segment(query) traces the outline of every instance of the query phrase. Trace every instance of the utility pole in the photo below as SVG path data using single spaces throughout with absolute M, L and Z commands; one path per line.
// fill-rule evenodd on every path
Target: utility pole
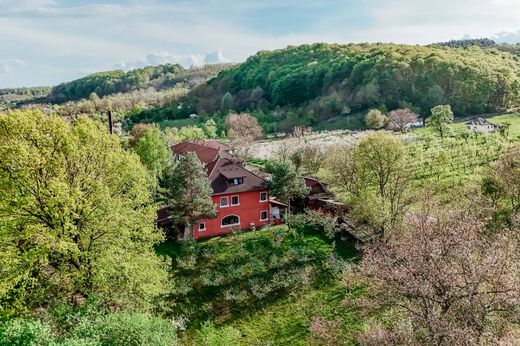
M 113 125 L 112 112 L 110 109 L 108 112 L 108 125 L 110 134 L 113 134 Z

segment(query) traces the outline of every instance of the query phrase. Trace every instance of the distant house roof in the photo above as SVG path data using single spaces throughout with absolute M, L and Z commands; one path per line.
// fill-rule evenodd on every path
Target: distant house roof
M 204 165 L 213 190 L 213 194 L 237 193 L 239 192 L 259 190 L 267 188 L 267 184 L 265 180 L 245 168 L 239 162 L 239 160 L 230 153 L 231 147 L 213 140 L 204 140 L 200 141 L 187 141 L 172 146 L 173 154 L 182 155 L 189 152 L 194 152 Z M 231 185 L 230 180 L 243 177 L 243 182 L 238 185 Z
M 231 151 L 233 148 L 227 145 L 222 143 L 215 140 L 194 140 L 189 142 L 197 144 L 207 147 L 224 151 Z
M 267 188 L 267 184 L 265 180 L 246 169 L 242 166 L 229 158 L 220 158 L 214 163 L 211 164 L 212 168 L 209 173 L 209 177 L 214 194 L 223 194 L 259 190 Z M 234 178 L 243 178 L 243 183 L 238 185 L 231 185 L 229 180 Z
M 479 117 L 478 118 L 474 118 L 470 120 L 466 123 L 466 125 L 479 126 L 490 126 L 488 125 L 494 126 L 498 126 L 490 122 L 487 119 Z
M 216 141 L 209 140 L 207 141 L 188 141 L 182 142 L 172 146 L 171 148 L 174 154 L 182 155 L 188 152 L 194 152 L 197 156 L 203 163 L 208 164 L 214 161 L 219 157 L 234 158 L 229 152 L 232 148 L 224 144 L 220 143 Z
M 326 184 L 317 179 L 310 177 L 304 177 L 304 179 L 306 186 L 312 189 L 316 187 L 317 186 L 319 191 L 322 192 L 328 192 L 326 185 Z

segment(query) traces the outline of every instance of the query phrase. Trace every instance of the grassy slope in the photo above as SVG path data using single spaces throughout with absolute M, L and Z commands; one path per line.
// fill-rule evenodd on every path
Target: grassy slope
M 479 176 L 483 169 L 496 159 L 499 155 L 517 142 L 520 135 L 520 114 L 510 114 L 488 118 L 493 123 L 511 123 L 507 136 L 499 133 L 494 133 L 475 135 L 466 129 L 464 121 L 460 121 L 450 126 L 450 134 L 443 139 L 427 128 L 419 129 L 406 136 L 413 159 L 410 162 L 410 167 L 415 177 L 418 186 L 432 186 L 441 191 L 464 185 L 472 181 Z
M 203 319 L 196 321 L 183 336 L 183 344 L 190 345 L 237 344 L 246 345 L 315 344 L 319 341 L 311 336 L 309 328 L 314 318 L 321 317 L 340 323 L 342 332 L 342 343 L 347 344 L 353 343 L 355 333 L 361 326 L 353 309 L 342 303 L 345 297 L 356 292 L 347 292 L 339 275 L 333 275 L 312 284 L 291 289 L 287 294 L 281 294 L 258 301 L 254 301 L 231 309 L 232 316 L 213 316 L 209 319 L 213 321 L 210 330 L 201 329 L 199 323 L 204 325 Z M 285 236 L 276 248 L 272 248 L 271 240 L 280 238 L 280 232 L 288 232 L 283 226 L 261 230 L 257 232 L 239 233 L 224 237 L 215 238 L 198 243 L 203 254 L 213 253 L 210 259 L 206 254 L 203 262 L 198 262 L 200 273 L 207 269 L 226 271 L 232 265 L 241 264 L 245 258 L 245 263 L 253 263 L 260 261 L 267 263 L 275 255 L 289 260 L 298 251 L 308 252 L 310 250 L 318 254 L 335 254 L 340 261 L 350 261 L 357 256 L 357 251 L 347 245 L 335 246 L 328 239 L 312 234 L 306 234 L 300 237 Z M 166 243 L 156 249 L 158 253 L 176 258 L 183 252 L 181 247 L 172 243 Z M 324 269 L 321 256 L 314 256 L 310 254 L 305 256 L 313 259 L 315 267 Z M 207 303 L 205 294 L 199 290 L 200 299 L 195 299 L 201 306 Z M 192 271 L 181 275 L 200 275 Z M 213 287 L 215 291 L 225 290 L 218 287 Z M 285 267 L 281 270 L 290 270 Z M 242 281 L 249 280 L 243 277 Z M 232 334 L 231 340 L 228 333 Z

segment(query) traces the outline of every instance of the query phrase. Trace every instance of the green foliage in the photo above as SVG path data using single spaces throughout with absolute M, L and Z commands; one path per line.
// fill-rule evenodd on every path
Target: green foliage
M 127 92 L 146 87 L 151 80 L 158 79 L 167 75 L 179 73 L 184 70 L 181 65 L 166 64 L 154 67 L 150 66 L 141 69 L 137 69 L 127 72 L 119 70 L 95 73 L 73 81 L 61 84 L 53 88 L 49 96 L 50 100 L 58 103 L 66 101 L 88 98 L 92 93 L 96 93 L 99 97 L 120 92 Z
M 283 201 L 290 202 L 292 199 L 305 197 L 309 192 L 300 172 L 291 161 L 271 161 L 266 166 L 266 170 L 272 175 L 268 182 L 271 194 Z
M 171 152 L 163 135 L 157 126 L 153 126 L 145 129 L 143 134 L 139 138 L 133 149 L 140 158 L 143 165 L 147 168 L 151 175 L 157 179 L 162 178 L 165 168 L 172 165 L 173 158 Z
M 320 122 L 351 113 L 364 112 L 375 107 L 386 110 L 407 107 L 425 114 L 433 107 L 439 104 L 451 104 L 456 115 L 464 115 L 503 111 L 518 104 L 520 66 L 516 57 L 508 53 L 476 47 L 460 48 L 451 48 L 435 46 L 414 46 L 387 44 L 337 45 L 321 44 L 305 45 L 272 51 L 262 51 L 251 57 L 244 63 L 220 73 L 218 77 L 190 93 L 190 103 L 200 113 L 211 114 L 221 109 L 221 101 L 226 93 L 234 95 L 232 108 L 238 112 L 249 111 L 253 113 L 262 112 L 269 115 L 261 121 L 265 129 L 275 125 L 287 129 L 297 125 L 308 125 L 315 121 Z M 312 116 L 307 118 L 311 110 Z
M 96 345 L 131 346 L 153 346 L 157 345 L 168 346 L 175 345 L 177 339 L 176 332 L 170 322 L 167 320 L 143 314 L 135 313 L 124 313 L 119 313 L 102 315 L 92 320 L 86 319 L 81 321 L 74 329 L 72 333 L 72 340 L 91 343 Z
M 207 319 L 226 320 L 238 315 L 246 315 L 254 309 L 262 306 L 293 291 L 330 277 L 328 257 L 331 253 L 331 247 L 319 236 L 305 236 L 295 230 L 287 230 L 286 226 L 280 226 L 256 232 L 244 233 L 200 243 L 186 243 L 181 250 L 174 253 L 173 278 L 175 286 L 171 298 L 170 308 L 175 315 L 185 316 L 192 323 L 196 324 Z
M 212 217 L 216 211 L 211 197 L 212 193 L 212 189 L 204 167 L 202 163 L 194 153 L 188 153 L 182 156 L 165 182 L 165 196 L 169 205 L 172 207 L 172 214 L 175 221 L 191 229 L 197 220 L 203 217 Z M 191 234 L 184 234 L 187 238 L 191 238 Z
M 0 324 L 0 345 L 21 346 L 33 345 L 46 346 L 54 345 L 55 336 L 53 334 L 49 326 L 38 320 L 13 319 Z
M 87 118 L 79 118 L 71 125 L 59 118 L 45 115 L 37 111 L 18 111 L 0 115 L 0 267 L 4 268 L 0 273 L 0 317 L 23 314 L 28 310 L 57 301 L 70 300 L 73 295 L 85 296 L 97 293 L 116 306 L 131 306 L 147 309 L 154 298 L 166 289 L 166 273 L 160 260 L 152 251 L 152 245 L 164 238 L 155 226 L 155 208 L 151 194 L 151 179 L 136 155 L 123 151 L 117 137 L 109 135 L 104 127 Z
M 450 124 L 453 122 L 454 116 L 450 105 L 438 105 L 431 109 L 431 116 L 427 118 L 426 123 L 427 126 L 432 128 L 434 131 L 438 132 L 441 137 L 445 137 L 444 136 L 448 128 L 448 124 Z
M 181 127 L 180 129 L 175 127 L 169 127 L 164 130 L 164 135 L 167 142 L 170 146 L 184 141 L 206 139 L 206 135 L 205 130 L 201 128 L 193 126 L 187 126 L 185 127 Z
M 230 346 L 241 346 L 240 340 L 241 336 L 240 331 L 230 326 L 219 328 L 215 327 L 213 323 L 208 322 L 203 324 L 199 331 L 197 332 L 195 337 L 197 345 L 206 346 L 219 346 L 223 345 Z
M 287 222 L 290 227 L 308 232 L 317 232 L 318 234 L 322 234 L 330 238 L 334 238 L 337 231 L 334 224 L 334 218 L 331 216 L 315 210 L 307 209 L 304 213 L 292 214 L 288 216 Z
M 217 126 L 216 122 L 212 119 L 208 119 L 204 124 L 203 126 L 203 130 L 206 137 L 210 139 L 213 139 L 217 137 Z
M 122 346 L 142 346 L 146 345 L 151 346 L 159 345 L 168 346 L 176 345 L 177 340 L 176 331 L 168 320 L 144 314 L 122 312 L 120 313 L 102 313 L 98 315 L 92 315 L 76 316 L 70 328 L 64 330 L 62 325 L 58 325 L 55 320 L 45 321 L 34 319 L 13 319 L 0 324 L 0 345 L 24 346 L 29 345 L 47 346 L 68 345 L 86 345 L 99 346 L 103 345 Z M 62 333 L 54 332 L 61 329 Z
M 365 123 L 367 128 L 372 129 L 380 129 L 384 127 L 385 127 L 388 122 L 388 117 L 379 110 L 377 109 L 372 109 L 366 114 L 365 119 Z

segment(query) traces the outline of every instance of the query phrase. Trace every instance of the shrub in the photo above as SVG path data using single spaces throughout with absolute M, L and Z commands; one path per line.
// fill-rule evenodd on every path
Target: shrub
M 118 313 L 102 316 L 93 320 L 82 320 L 73 333 L 74 339 L 82 339 L 86 341 L 97 343 L 101 345 L 142 346 L 148 345 L 153 346 L 159 345 L 170 346 L 175 344 L 177 339 L 175 329 L 169 321 L 160 318 L 138 313 Z
M 0 345 L 24 346 L 29 345 L 35 345 L 42 346 L 54 344 L 54 337 L 49 326 L 37 320 L 19 319 L 14 319 L 0 325 Z
M 299 229 L 304 231 L 308 231 L 320 233 L 325 235 L 332 239 L 337 231 L 334 225 L 334 219 L 330 216 L 314 210 L 308 209 L 303 213 L 299 214 L 290 214 L 288 218 L 288 223 L 290 227 Z

